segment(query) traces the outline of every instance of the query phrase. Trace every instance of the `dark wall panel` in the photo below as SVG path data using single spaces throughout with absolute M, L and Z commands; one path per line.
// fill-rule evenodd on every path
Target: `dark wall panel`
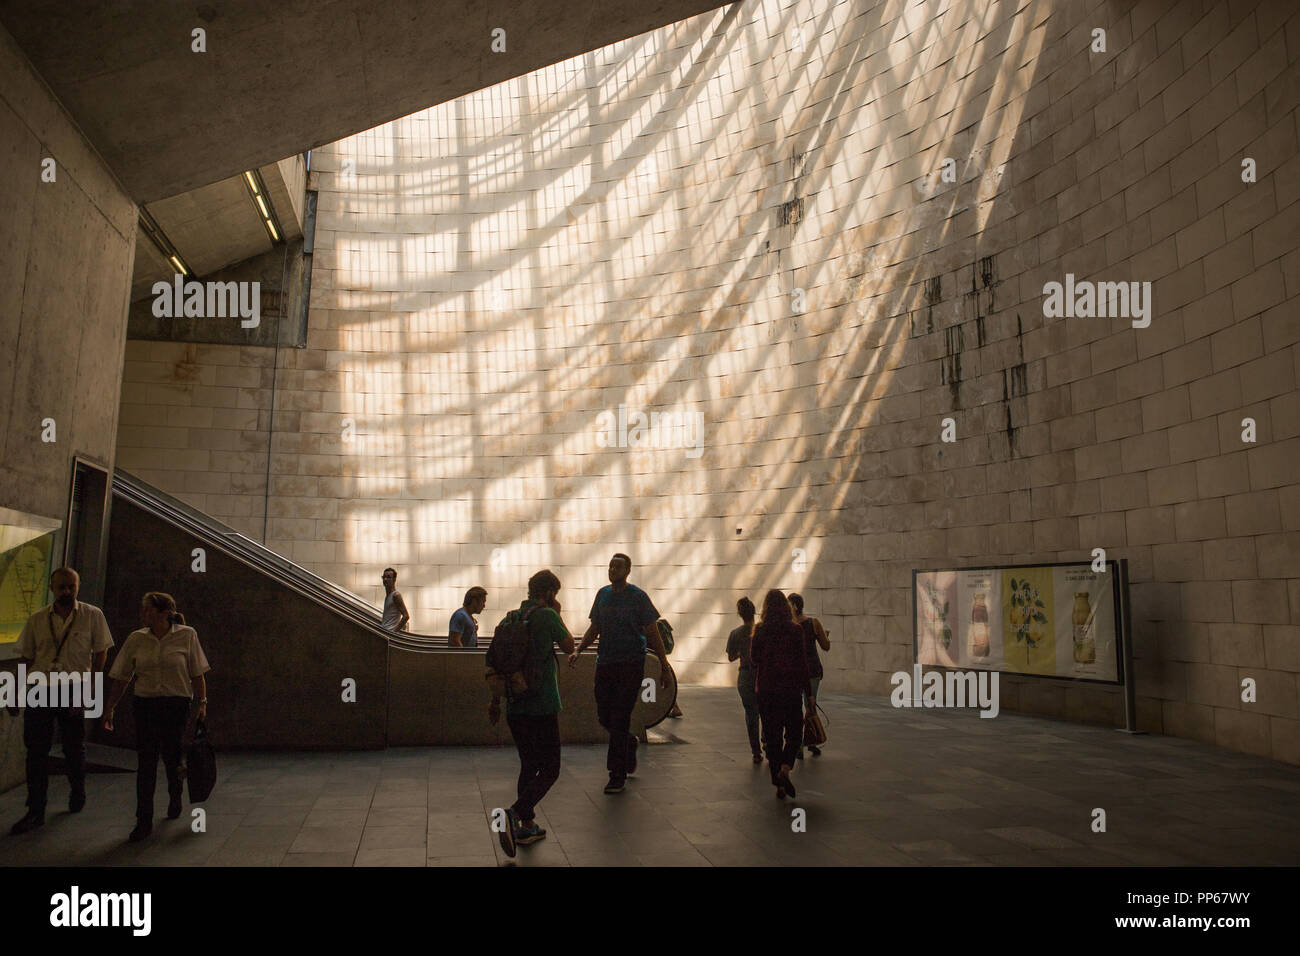
M 387 641 L 208 547 L 205 572 L 192 572 L 192 550 L 204 543 L 119 498 L 115 498 L 111 523 L 105 610 L 117 646 L 140 624 L 139 605 L 144 592 L 158 590 L 169 592 L 197 632 L 212 668 L 209 678 L 209 728 L 218 747 L 307 749 L 374 748 L 384 747 L 387 704 Z M 125 702 L 111 743 L 130 747 L 135 737 Z M 356 681 L 356 703 L 342 701 L 342 687 L 345 677 Z

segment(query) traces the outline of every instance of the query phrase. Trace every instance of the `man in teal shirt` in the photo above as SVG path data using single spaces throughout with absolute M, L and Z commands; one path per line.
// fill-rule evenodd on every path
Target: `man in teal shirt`
M 598 592 L 589 615 L 591 623 L 576 651 L 569 656 L 570 666 L 575 666 L 579 654 L 599 638 L 594 688 L 599 723 L 610 733 L 606 767 L 610 775 L 604 790 L 606 794 L 622 793 L 628 775 L 635 772 L 637 738 L 629 732 L 632 713 L 642 686 L 647 644 L 658 658 L 661 666 L 660 687 L 666 687 L 671 670 L 657 624 L 660 615 L 646 593 L 627 581 L 633 563 L 627 554 L 616 553 L 608 565 L 609 584 Z
M 530 659 L 538 663 L 540 679 L 536 687 L 524 696 L 506 700 L 507 722 L 519 754 L 521 766 L 517 787 L 517 800 L 507 812 L 509 819 L 499 838 L 507 855 L 514 857 L 516 844 L 531 844 L 545 837 L 546 831 L 535 823 L 535 808 L 559 777 L 561 754 L 558 718 L 561 707 L 554 647 L 558 645 L 567 655 L 574 651 L 574 641 L 560 617 L 560 607 L 557 597 L 562 584 L 551 570 L 542 570 L 533 575 L 528 582 L 528 598 L 518 609 L 525 614 L 531 610 L 527 620 L 532 644 Z M 489 709 L 489 719 L 495 725 L 500 717 L 499 698 L 494 698 Z

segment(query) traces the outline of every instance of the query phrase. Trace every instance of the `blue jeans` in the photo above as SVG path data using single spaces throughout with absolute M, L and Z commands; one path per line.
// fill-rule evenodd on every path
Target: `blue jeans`
M 738 675 L 737 688 L 745 713 L 745 721 L 752 754 L 761 754 L 761 745 L 759 733 L 760 717 L 757 698 L 754 673 L 752 669 L 741 668 Z

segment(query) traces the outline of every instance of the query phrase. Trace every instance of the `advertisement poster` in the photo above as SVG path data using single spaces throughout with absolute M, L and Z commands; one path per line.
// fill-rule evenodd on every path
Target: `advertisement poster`
M 1002 632 L 1003 654 L 1010 668 L 1021 673 L 1047 675 L 1057 675 L 1057 664 L 1054 601 L 1054 573 L 1051 567 L 1026 567 L 1002 572 L 1003 627 Z
M 1004 670 L 1003 642 L 999 638 L 1002 605 L 1000 572 L 994 570 L 967 570 L 958 573 L 957 604 L 957 618 L 961 625 L 963 639 L 960 643 L 959 666 L 995 670 Z
M 50 533 L 35 537 L 0 554 L 0 644 L 16 642 L 23 626 L 31 614 L 46 604 L 50 554 L 54 535 Z
M 915 637 L 916 661 L 922 665 L 1110 682 L 1119 682 L 1115 587 L 1117 582 L 1113 563 L 1097 573 L 1089 562 L 1073 564 L 941 570 L 917 570 L 914 574 Z
M 1054 568 L 1055 605 L 1062 610 L 1056 621 L 1057 675 L 1108 680 L 1117 680 L 1113 595 L 1113 587 L 1110 569 L 1103 573 L 1095 573 L 1088 565 Z
M 942 571 L 917 575 L 916 588 L 917 630 L 918 651 L 925 656 L 917 658 L 939 666 L 958 667 L 959 646 L 958 629 L 956 625 L 956 592 L 957 572 Z

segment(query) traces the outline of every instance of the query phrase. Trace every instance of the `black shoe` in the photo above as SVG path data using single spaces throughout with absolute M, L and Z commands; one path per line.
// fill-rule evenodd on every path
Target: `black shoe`
M 611 774 L 609 780 L 604 789 L 604 794 L 615 794 L 623 792 L 625 785 L 625 779 L 614 774 Z
M 814 745 L 810 745 L 809 749 L 812 755 L 817 757 L 821 756 L 821 751 L 819 747 Z
M 140 842 L 152 834 L 152 821 L 147 821 L 141 820 L 128 836 L 128 842 Z
M 635 774 L 637 767 L 637 752 L 639 745 L 639 739 L 633 735 L 630 758 L 630 764 L 628 772 L 628 776 Z
M 752 756 L 752 761 L 754 765 L 760 765 L 763 763 L 763 759 L 762 755 L 758 753 L 754 753 Z
M 778 776 L 778 785 L 783 788 L 786 793 L 792 798 L 797 797 L 796 789 L 791 780 L 789 775 L 789 771 L 783 768 L 781 772 Z
M 796 755 L 796 759 L 800 760 L 804 760 L 804 752 L 802 748 L 801 748 Z
M 13 825 L 10 830 L 10 835 L 21 835 L 44 825 L 44 820 L 43 815 L 34 815 L 29 813 Z
M 168 819 L 172 820 L 176 819 L 181 815 L 182 809 L 182 800 L 180 796 L 175 796 L 170 798 L 166 815 Z
M 68 807 L 70 813 L 78 813 L 83 809 L 86 803 L 86 796 L 84 792 L 74 792 L 70 794 Z
M 497 834 L 503 850 L 509 858 L 516 857 L 517 849 L 515 835 L 516 830 L 519 825 L 519 821 L 513 809 L 506 809 L 506 827 Z

